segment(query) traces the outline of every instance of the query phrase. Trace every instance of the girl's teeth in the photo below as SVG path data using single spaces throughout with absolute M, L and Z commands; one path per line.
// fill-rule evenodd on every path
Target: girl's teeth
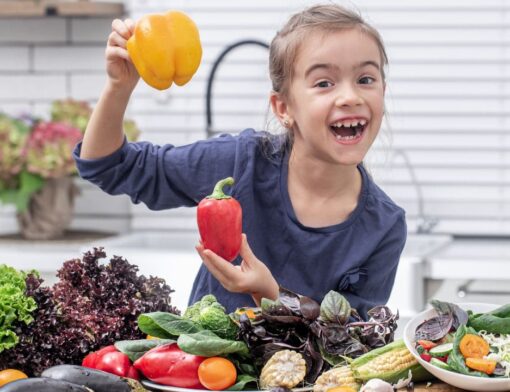
M 352 140 L 358 137 L 358 133 L 355 134 L 357 135 L 345 136 L 336 135 L 336 139 L 339 140 Z
M 364 119 L 360 119 L 362 120 L 357 120 L 341 122 L 336 122 L 338 123 L 333 124 L 333 126 L 338 128 L 341 127 L 352 127 L 360 125 L 363 126 L 368 122 Z

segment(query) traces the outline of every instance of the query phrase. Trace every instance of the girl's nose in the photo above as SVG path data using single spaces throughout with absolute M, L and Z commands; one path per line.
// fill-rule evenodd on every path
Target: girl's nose
M 355 87 L 350 85 L 344 85 L 340 87 L 337 95 L 335 104 L 339 107 L 346 106 L 354 106 L 363 104 L 363 99 Z

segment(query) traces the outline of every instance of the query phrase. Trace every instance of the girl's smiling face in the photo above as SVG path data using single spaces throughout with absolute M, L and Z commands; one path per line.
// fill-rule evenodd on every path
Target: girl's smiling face
M 280 114 L 291 119 L 294 136 L 294 154 L 335 164 L 356 165 L 362 161 L 377 135 L 381 125 L 384 109 L 384 95 L 385 85 L 382 74 L 381 54 L 375 40 L 357 28 L 328 33 L 314 32 L 306 37 L 299 50 L 294 67 L 294 75 L 288 90 L 288 96 L 280 106 Z

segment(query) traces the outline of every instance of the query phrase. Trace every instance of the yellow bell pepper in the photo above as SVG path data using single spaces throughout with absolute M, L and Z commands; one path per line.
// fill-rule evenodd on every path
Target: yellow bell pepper
M 144 15 L 137 23 L 134 32 L 127 43 L 127 50 L 139 74 L 146 83 L 155 88 L 161 90 L 169 88 L 173 82 L 180 86 L 186 84 L 192 77 L 198 68 L 202 57 L 202 49 L 198 30 L 194 22 L 184 13 L 177 11 L 169 11 L 165 13 Z

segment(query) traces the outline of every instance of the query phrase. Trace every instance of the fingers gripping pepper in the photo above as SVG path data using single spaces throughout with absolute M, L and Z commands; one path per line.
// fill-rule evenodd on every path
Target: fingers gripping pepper
M 202 200 L 199 204 L 197 210 L 197 221 L 202 243 L 205 249 L 209 249 L 223 258 L 228 261 L 233 261 L 239 253 L 241 245 L 242 233 L 242 210 L 239 202 L 232 197 L 224 194 L 223 189 L 225 185 L 233 185 L 234 180 L 231 176 L 218 182 L 215 187 L 213 193 Z
M 180 86 L 186 84 L 192 77 L 198 68 L 202 57 L 202 49 L 198 30 L 195 24 L 187 15 L 177 11 L 169 11 L 165 13 L 144 15 L 137 23 L 134 32 L 127 42 L 127 50 L 139 74 L 146 83 L 155 88 L 161 90 L 169 88 L 173 82 Z

